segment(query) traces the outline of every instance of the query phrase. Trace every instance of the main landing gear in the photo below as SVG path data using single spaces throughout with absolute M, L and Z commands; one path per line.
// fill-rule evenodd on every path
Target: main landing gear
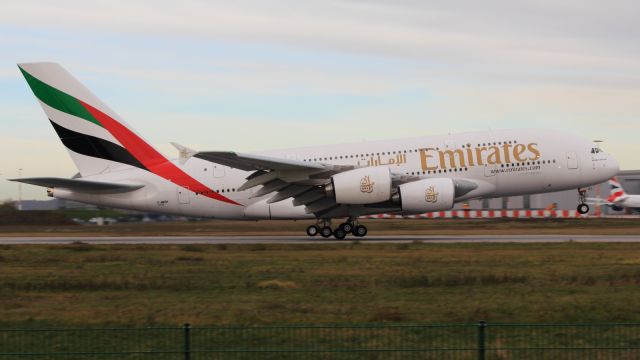
M 589 211 L 589 205 L 586 204 L 586 194 L 587 190 L 585 189 L 578 189 L 579 200 L 580 204 L 577 206 L 577 210 L 579 214 L 587 214 Z
M 343 223 L 342 223 L 332 230 L 331 225 L 331 221 L 327 219 L 318 220 L 318 221 L 315 225 L 311 225 L 306 229 L 307 235 L 312 237 L 318 235 L 318 234 L 326 239 L 333 235 L 336 239 L 343 240 L 348 234 L 352 234 L 357 237 L 363 237 L 367 235 L 368 229 L 363 225 L 359 224 L 357 220 L 350 218 Z

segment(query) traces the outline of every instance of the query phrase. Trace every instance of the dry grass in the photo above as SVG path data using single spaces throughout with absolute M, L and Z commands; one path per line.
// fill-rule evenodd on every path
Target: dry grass
M 482 319 L 493 322 L 593 322 L 640 321 L 640 244 L 594 243 L 530 244 L 410 244 L 399 249 L 396 244 L 360 244 L 356 246 L 344 244 L 281 245 L 228 245 L 221 247 L 214 245 L 126 245 L 0 246 L 0 325 L 123 325 L 192 324 L 354 323 L 382 322 L 447 323 L 473 322 Z

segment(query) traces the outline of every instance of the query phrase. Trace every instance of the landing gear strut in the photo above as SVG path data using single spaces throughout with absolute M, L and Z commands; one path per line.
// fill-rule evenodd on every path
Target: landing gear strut
M 589 211 L 589 207 L 586 203 L 586 189 L 578 189 L 579 199 L 580 204 L 577 206 L 577 210 L 579 214 L 587 214 Z
M 306 229 L 307 235 L 312 237 L 318 235 L 318 234 L 326 239 L 333 235 L 336 239 L 343 240 L 348 234 L 352 234 L 357 237 L 365 237 L 368 231 L 366 227 L 358 223 L 357 219 L 349 218 L 344 222 L 342 223 L 332 231 L 330 219 L 319 219 L 315 225 L 311 225 Z

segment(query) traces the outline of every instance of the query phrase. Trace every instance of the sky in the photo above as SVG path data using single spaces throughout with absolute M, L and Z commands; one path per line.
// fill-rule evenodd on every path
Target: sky
M 164 154 L 175 157 L 172 141 L 200 150 L 256 151 L 277 148 L 509 128 L 544 128 L 570 131 L 587 138 L 604 140 L 602 147 L 618 159 L 622 169 L 640 169 L 638 135 L 640 126 L 640 1 L 461 0 L 441 1 L 412 0 L 230 1 L 21 1 L 3 1 L 0 22 L 0 201 L 17 198 L 17 185 L 4 180 L 19 175 L 70 177 L 77 171 L 19 72 L 16 62 L 58 61 Z M 23 199 L 44 199 L 45 189 L 24 185 Z

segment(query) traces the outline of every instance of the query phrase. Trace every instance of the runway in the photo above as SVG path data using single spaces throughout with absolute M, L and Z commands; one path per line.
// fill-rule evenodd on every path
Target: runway
M 364 238 L 349 237 L 344 240 L 337 240 L 333 238 L 326 239 L 319 237 L 310 238 L 305 236 L 122 236 L 88 237 L 49 236 L 45 237 L 0 237 L 0 245 L 33 244 L 69 244 L 75 242 L 81 242 L 91 244 L 324 244 L 347 243 L 358 239 L 361 243 L 408 243 L 416 241 L 427 243 L 551 243 L 574 242 L 640 242 L 640 235 L 407 235 L 385 236 L 368 236 Z

